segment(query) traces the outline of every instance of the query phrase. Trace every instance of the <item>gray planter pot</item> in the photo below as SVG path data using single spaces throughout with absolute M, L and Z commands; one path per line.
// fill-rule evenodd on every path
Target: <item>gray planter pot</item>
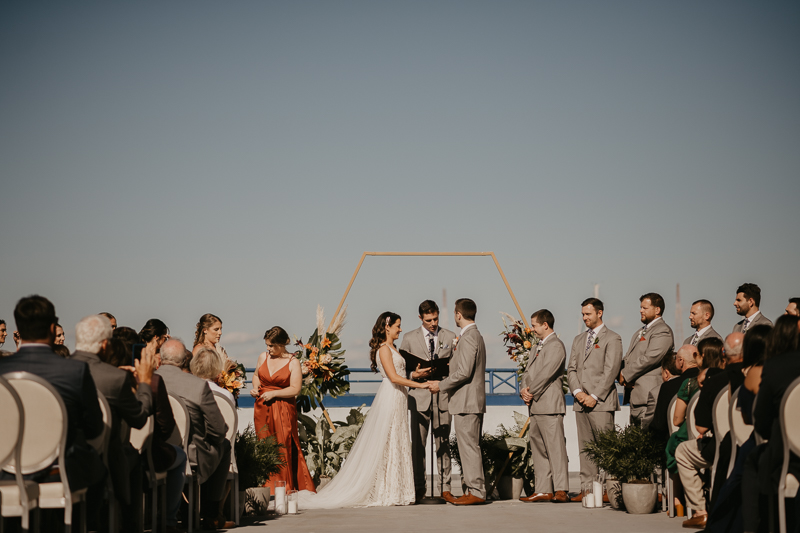
M 514 477 L 512 480 L 512 500 L 518 500 L 522 495 L 524 484 L 523 478 L 518 478 Z
M 262 516 L 266 516 L 268 512 L 268 508 L 270 500 L 270 487 L 255 487 L 245 489 L 245 513 L 249 515 Z
M 631 514 L 649 514 L 653 512 L 657 499 L 657 487 L 654 483 L 638 484 L 622 483 L 622 493 L 623 499 L 627 512 Z
M 514 478 L 510 476 L 502 476 L 498 482 L 496 487 L 500 500 L 518 500 L 521 495 L 523 487 L 523 478 Z
M 331 480 L 331 478 L 327 476 L 320 476 L 319 484 L 317 485 L 316 490 L 318 491 L 325 487 Z
M 606 492 L 609 500 L 610 506 L 614 509 L 619 509 L 621 506 L 621 501 L 622 497 L 621 490 L 621 483 L 617 480 L 606 480 Z

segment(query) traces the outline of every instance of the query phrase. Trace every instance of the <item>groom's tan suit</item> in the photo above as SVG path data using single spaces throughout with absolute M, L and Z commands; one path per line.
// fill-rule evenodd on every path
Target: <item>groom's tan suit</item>
M 480 446 L 480 438 L 482 431 L 483 416 L 486 411 L 485 380 L 486 352 L 484 341 L 475 324 L 471 323 L 461 330 L 461 336 L 451 358 L 449 377 L 439 383 L 440 391 L 449 395 L 449 411 L 453 416 L 462 468 L 462 484 L 465 494 L 469 491 L 472 495 L 482 499 L 486 499 L 485 481 Z
M 583 451 L 584 444 L 589 441 L 593 441 L 595 433 L 614 428 L 614 412 L 620 410 L 615 380 L 619 374 L 622 360 L 622 340 L 620 336 L 602 324 L 596 334 L 593 329 L 590 337 L 588 330 L 577 335 L 572 344 L 568 369 L 568 378 L 569 388 L 575 396 L 582 392 L 592 397 L 597 403 L 591 408 L 585 407 L 576 400 L 573 407 L 576 414 L 577 429 L 580 452 L 580 466 L 581 490 L 585 490 L 599 473 L 598 468 Z
M 564 344 L 553 331 L 543 342 L 531 356 L 522 383 L 533 397 L 529 410 L 530 418 L 529 435 L 535 475 L 535 492 L 540 493 L 554 493 L 558 491 L 569 492 L 568 459 L 564 432 L 563 419 L 566 411 L 562 381 L 562 377 L 566 361 L 566 352 Z
M 442 492 L 451 491 L 451 461 L 449 453 L 449 441 L 451 417 L 448 408 L 448 395 L 443 391 L 437 394 L 432 394 L 426 389 L 411 388 L 409 392 L 408 403 L 410 418 L 412 453 L 412 461 L 414 472 L 415 491 L 418 498 L 424 495 L 426 487 L 426 457 L 425 448 L 428 437 L 429 426 L 433 427 L 437 457 L 437 468 L 441 468 L 442 484 Z M 400 349 L 408 352 L 423 360 L 451 358 L 456 334 L 440 327 L 434 335 L 423 326 L 404 334 Z M 427 337 L 434 336 L 434 353 L 430 354 L 430 342 Z M 407 367 L 407 377 L 411 380 L 411 373 L 416 369 Z

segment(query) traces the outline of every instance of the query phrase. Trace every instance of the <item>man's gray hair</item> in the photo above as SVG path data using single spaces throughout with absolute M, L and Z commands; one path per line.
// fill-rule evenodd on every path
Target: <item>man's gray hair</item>
M 203 348 L 196 353 L 191 360 L 190 367 L 192 374 L 199 378 L 207 380 L 216 378 L 223 371 L 223 363 L 219 355 L 216 351 L 209 348 Z
M 113 333 L 110 322 L 106 317 L 99 315 L 90 315 L 80 320 L 76 326 L 76 350 L 98 355 L 101 349 L 103 341 L 111 339 Z
M 187 351 L 183 342 L 179 339 L 173 337 L 162 345 L 160 352 L 162 361 L 162 364 L 167 364 L 182 367 L 185 361 Z

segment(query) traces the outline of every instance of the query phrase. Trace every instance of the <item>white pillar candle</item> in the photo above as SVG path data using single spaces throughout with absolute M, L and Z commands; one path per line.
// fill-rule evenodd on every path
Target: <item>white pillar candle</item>
M 586 493 L 584 497 L 584 503 L 586 508 L 594 508 L 595 504 L 594 497 L 592 493 Z
M 603 488 L 600 482 L 596 481 L 593 481 L 593 485 L 594 505 L 596 507 L 603 507 Z
M 298 510 L 298 504 L 296 500 L 290 500 L 288 503 L 288 514 L 297 514 Z
M 275 488 L 275 509 L 276 513 L 281 514 L 285 514 L 286 510 L 286 488 L 279 486 Z

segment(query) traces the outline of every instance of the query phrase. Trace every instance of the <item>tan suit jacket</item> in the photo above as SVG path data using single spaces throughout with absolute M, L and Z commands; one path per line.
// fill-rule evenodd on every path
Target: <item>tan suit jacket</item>
M 476 326 L 471 326 L 464 333 L 458 341 L 450 363 L 450 375 L 439 383 L 439 388 L 449 396 L 449 412 L 453 414 L 486 413 L 485 381 L 486 353 L 484 341 Z
M 564 343 L 553 333 L 546 340 L 537 356 L 531 355 L 523 380 L 523 385 L 528 388 L 530 393 L 533 397 L 529 410 L 529 414 L 564 414 L 566 410 L 562 381 L 562 377 L 566 361 L 566 352 Z
M 581 389 L 584 393 L 597 396 L 597 404 L 591 410 L 595 412 L 620 410 L 618 397 L 615 381 L 620 372 L 622 357 L 622 341 L 620 336 L 605 325 L 598 334 L 592 347 L 586 352 L 587 333 L 583 332 L 575 337 L 572 344 L 568 369 L 568 379 L 570 391 Z M 576 401 L 573 406 L 574 411 L 583 411 L 585 407 Z
M 749 329 L 757 325 L 767 325 L 772 327 L 774 323 L 764 316 L 760 311 L 751 322 L 748 326 L 748 330 Z M 733 328 L 733 333 L 742 331 L 745 319 L 740 320 Z
M 705 339 L 710 338 L 717 338 L 723 340 L 722 336 L 717 332 L 715 331 L 713 327 L 711 327 L 702 334 L 697 340 L 697 343 Z M 695 334 L 692 334 L 684 340 L 682 345 L 686 345 L 690 344 L 692 338 Z
M 673 332 L 662 318 L 649 325 L 643 337 L 641 335 L 641 329 L 637 329 L 631 340 L 629 349 L 624 358 L 624 367 L 621 373 L 627 383 L 633 386 L 629 400 L 631 405 L 644 406 L 647 402 L 649 392 L 662 381 L 660 365 L 663 358 L 667 353 L 671 352 L 674 346 Z

